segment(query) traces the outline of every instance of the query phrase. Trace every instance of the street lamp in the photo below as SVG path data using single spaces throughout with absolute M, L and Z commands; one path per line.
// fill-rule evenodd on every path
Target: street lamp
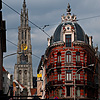
M 75 72 L 74 85 L 74 100 L 75 100 L 76 96 L 75 87 L 76 83 L 75 85 L 76 75 L 80 70 L 85 69 L 87 69 L 94 73 L 90 68 L 86 67 L 83 67 L 79 69 Z

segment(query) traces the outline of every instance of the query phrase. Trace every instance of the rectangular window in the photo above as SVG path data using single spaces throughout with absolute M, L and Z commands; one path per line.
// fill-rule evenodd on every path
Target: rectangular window
M 76 61 L 80 61 L 80 55 L 77 55 L 76 57 Z
M 61 79 L 61 74 L 58 74 L 58 81 L 62 80 Z
M 80 95 L 80 87 L 77 87 L 77 97 L 81 96 Z
M 62 97 L 62 89 L 59 89 L 59 98 Z
M 66 47 L 71 47 L 71 35 L 66 35 L 65 37 Z
M 58 62 L 61 62 L 61 56 L 59 54 L 58 58 Z
M 76 52 L 76 60 L 77 62 L 80 61 L 80 52 Z
M 67 96 L 71 96 L 71 90 L 70 92 L 71 87 L 69 85 L 67 88 Z
M 76 80 L 80 80 L 80 74 L 76 74 Z
M 71 81 L 71 73 L 67 73 L 67 78 L 66 76 L 67 80 L 67 81 Z

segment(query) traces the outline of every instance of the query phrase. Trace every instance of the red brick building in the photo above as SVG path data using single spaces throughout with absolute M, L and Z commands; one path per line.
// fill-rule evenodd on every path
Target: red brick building
M 99 89 L 98 71 L 99 66 L 100 68 L 99 59 L 97 55 L 96 55 L 98 51 L 97 50 L 96 48 L 93 48 L 93 45 L 92 36 L 87 36 L 81 27 L 77 22 L 76 17 L 75 15 L 71 15 L 70 10 L 71 12 L 70 6 L 68 3 L 67 14 L 65 17 L 63 14 L 61 24 L 59 24 L 55 31 L 53 37 L 52 35 L 50 39 L 48 39 L 48 48 L 47 48 L 44 56 L 43 62 L 40 66 L 39 64 L 38 72 L 41 66 L 45 72 L 43 71 L 43 74 L 45 74 L 45 83 L 43 83 L 45 90 L 43 90 L 43 92 L 44 98 L 55 99 L 53 98 L 57 97 L 60 99 L 74 100 L 76 99 L 81 100 L 79 99 L 88 100 L 97 100 L 98 96 Z

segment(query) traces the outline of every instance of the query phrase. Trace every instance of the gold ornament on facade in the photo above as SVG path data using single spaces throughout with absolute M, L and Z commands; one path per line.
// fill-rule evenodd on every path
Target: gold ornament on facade
M 27 48 L 28 48 L 26 44 L 21 44 L 21 50 L 27 50 Z

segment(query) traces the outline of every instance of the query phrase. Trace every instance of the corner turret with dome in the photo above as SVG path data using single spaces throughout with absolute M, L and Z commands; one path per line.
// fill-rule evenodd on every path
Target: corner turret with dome
M 67 8 L 67 13 L 65 17 L 64 13 L 61 17 L 62 22 L 61 20 L 61 22 L 56 29 L 53 35 L 49 40 L 48 38 L 48 46 L 58 42 L 62 42 L 66 43 L 69 41 L 65 41 L 67 40 L 65 39 L 70 37 L 71 39 L 72 40 L 68 42 L 71 42 L 69 43 L 77 41 L 87 43 L 85 44 L 89 44 L 89 38 L 85 33 L 81 26 L 77 23 L 76 15 L 72 14 L 74 15 L 71 15 L 71 10 L 69 2 Z M 92 45 L 91 43 L 90 45 Z
M 71 15 L 71 9 L 69 4 L 68 2 L 67 10 L 67 14 L 61 16 L 61 22 L 56 29 L 52 37 L 50 38 L 48 38 L 48 46 L 46 50 L 44 55 L 41 58 L 38 68 L 37 73 L 39 74 L 43 73 L 42 74 L 43 77 L 40 79 L 44 81 L 42 81 L 42 85 L 40 88 L 40 84 L 38 80 L 37 83 L 37 90 L 41 90 L 42 92 L 42 98 L 45 99 L 53 99 L 56 97 L 60 98 L 58 99 L 75 100 L 77 99 L 82 100 L 91 100 L 95 98 L 97 100 L 98 96 L 97 94 L 99 86 L 98 83 L 98 79 L 100 82 L 100 79 L 97 77 L 100 75 L 98 75 L 100 67 L 100 61 L 96 55 L 98 50 L 96 49 L 98 48 L 93 48 L 93 45 L 92 36 L 88 36 L 83 30 L 81 26 L 77 23 L 77 20 L 75 15 Z M 38 94 L 41 92 L 37 91 L 37 95 Z M 44 86 L 43 88 L 41 87 Z

